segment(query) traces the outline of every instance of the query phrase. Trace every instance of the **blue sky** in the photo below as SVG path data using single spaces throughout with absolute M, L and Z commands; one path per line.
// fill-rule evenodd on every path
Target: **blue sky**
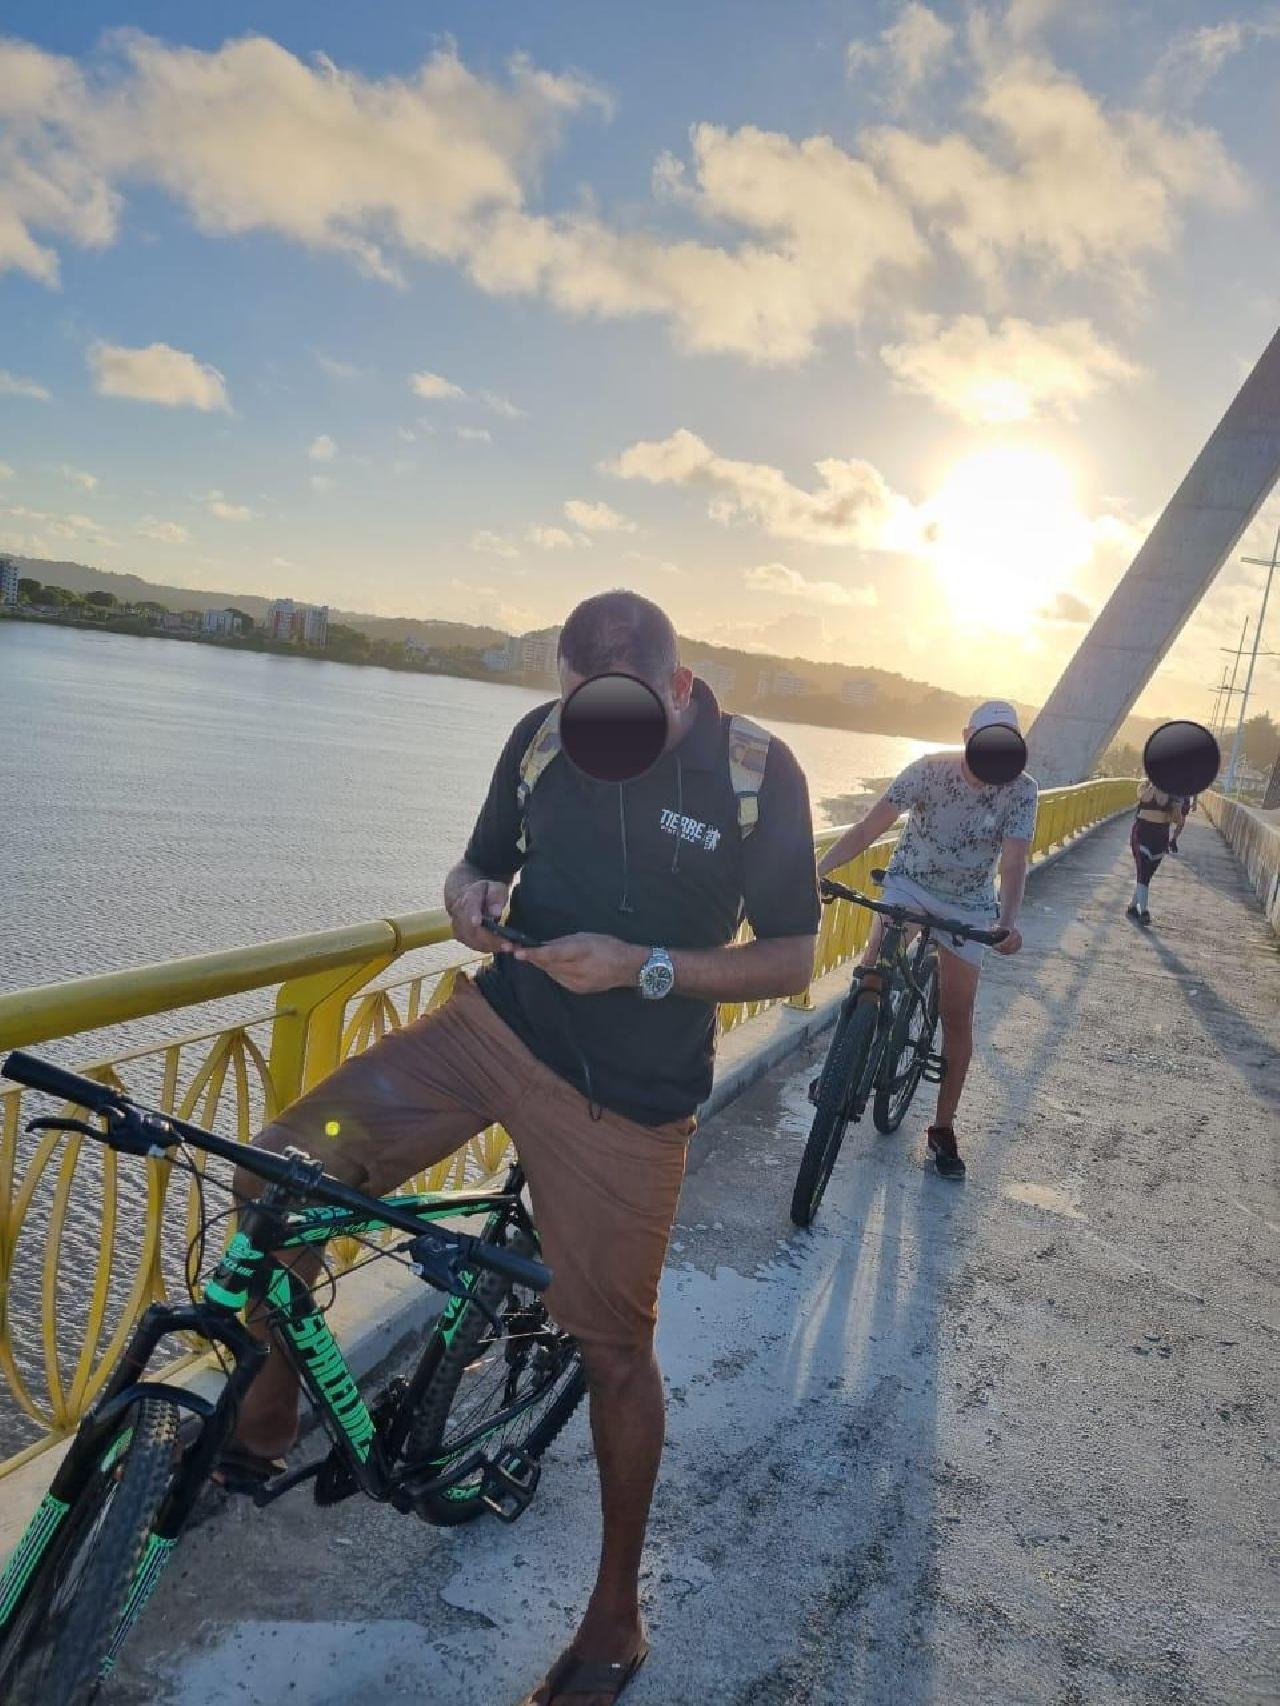
M 1280 247 L 1273 171 L 1280 123 L 1280 8 L 1182 3 L 816 4 L 585 5 L 271 8 L 269 32 L 243 6 L 7 7 L 0 62 L 0 548 L 89 561 L 166 580 L 521 627 L 555 619 L 589 590 L 626 582 L 663 600 L 683 630 L 734 645 L 893 667 L 959 688 L 1036 697 L 1046 690 L 1275 326 Z M 1232 564 L 1182 638 L 1146 704 L 1204 714 L 1218 652 L 1256 601 L 1258 571 Z M 1280 711 L 1280 672 L 1269 666 L 1261 701 Z M 1260 555 L 1274 502 L 1248 541 Z

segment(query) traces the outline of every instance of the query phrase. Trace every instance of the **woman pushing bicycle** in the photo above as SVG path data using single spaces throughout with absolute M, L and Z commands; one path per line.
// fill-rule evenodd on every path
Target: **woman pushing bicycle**
M 1020 769 L 1004 781 L 985 781 L 973 768 L 981 744 L 994 740 L 1012 748 L 1021 746 L 1016 709 L 1006 701 L 990 700 L 976 707 L 964 731 L 965 753 L 943 752 L 924 756 L 906 767 L 862 820 L 838 839 L 819 861 L 819 876 L 827 876 L 864 852 L 907 811 L 908 819 L 888 866 L 881 900 L 987 931 L 996 923 L 1007 932 L 994 951 L 1010 956 L 1023 945 L 1017 925 L 1038 806 L 1038 784 Z M 945 1065 L 927 1144 L 943 1177 L 962 1178 L 965 1172 L 953 1126 L 972 1053 L 972 1019 L 984 949 L 981 943 L 939 933 L 939 1004 Z M 876 917 L 861 959 L 859 999 L 878 999 L 880 979 L 874 968 L 885 924 Z M 993 879 L 999 864 L 999 898 Z

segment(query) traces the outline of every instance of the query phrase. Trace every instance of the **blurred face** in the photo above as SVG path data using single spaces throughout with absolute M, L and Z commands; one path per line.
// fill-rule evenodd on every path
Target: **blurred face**
M 691 702 L 694 678 L 692 670 L 680 664 L 675 670 L 661 675 L 651 675 L 628 669 L 625 665 L 618 664 L 615 673 L 634 674 L 651 688 L 663 704 L 672 738 L 681 733 L 681 724 Z M 561 658 L 558 670 L 562 700 L 567 700 L 571 693 L 587 678 L 573 670 Z

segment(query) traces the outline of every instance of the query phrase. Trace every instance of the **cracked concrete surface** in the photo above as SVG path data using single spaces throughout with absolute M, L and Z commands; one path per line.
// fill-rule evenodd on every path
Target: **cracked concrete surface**
M 793 1231 L 786 1209 L 810 1114 L 804 1096 L 813 1056 L 796 1056 L 704 1128 L 692 1159 L 664 1288 L 661 1349 L 670 1398 L 669 1439 L 645 1569 L 653 1657 L 628 1696 L 638 1706 L 914 1706 L 918 1703 L 1258 1702 L 1280 1698 L 1275 1473 L 1280 985 L 1277 945 L 1218 834 L 1196 819 L 1153 885 L 1154 928 L 1144 934 L 1121 916 L 1131 878 L 1124 822 L 1106 827 L 1031 885 L 1023 956 L 990 962 L 981 993 L 980 1043 L 960 1129 L 970 1177 L 955 1187 L 923 1163 L 924 1096 L 896 1137 L 851 1131 L 813 1232 Z M 184 1541 L 103 1705 L 328 1706 L 353 1699 L 504 1706 L 528 1688 L 573 1628 L 595 1564 L 597 1499 L 584 1419 L 578 1418 L 552 1452 L 535 1506 L 519 1524 L 440 1532 L 356 1499 L 323 1513 L 301 1491 L 261 1515 L 240 1504 Z

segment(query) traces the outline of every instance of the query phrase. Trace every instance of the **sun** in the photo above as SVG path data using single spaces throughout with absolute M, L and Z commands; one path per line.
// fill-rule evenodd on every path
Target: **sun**
M 1037 448 L 1006 446 L 977 452 L 954 467 L 928 505 L 931 557 L 955 617 L 964 625 L 1009 632 L 1025 629 L 1030 618 L 1089 560 L 1093 550 L 1092 528 L 1078 505 L 1071 473 L 1054 454 Z

